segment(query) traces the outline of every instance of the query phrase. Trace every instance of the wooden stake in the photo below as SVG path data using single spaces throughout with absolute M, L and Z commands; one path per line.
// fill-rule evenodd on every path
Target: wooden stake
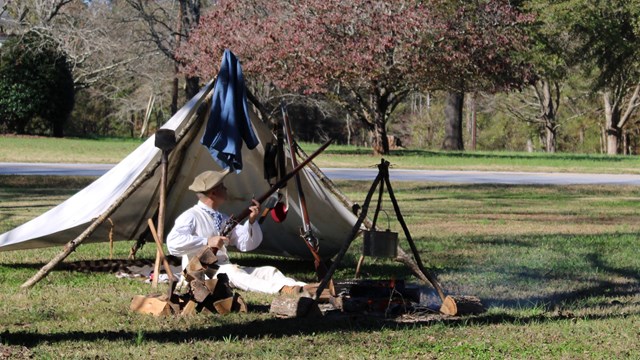
M 170 279 L 176 280 L 174 275 L 166 258 L 162 247 L 162 243 L 159 239 L 154 225 L 152 219 L 148 219 L 148 224 L 153 237 L 157 247 L 157 254 L 161 263 L 164 265 L 165 271 L 168 275 Z M 158 276 L 154 276 L 154 278 Z
M 152 288 L 157 288 L 160 268 L 161 246 L 164 239 L 164 229 L 166 201 L 166 186 L 167 182 L 168 160 L 168 151 L 162 148 L 161 163 L 161 170 L 160 193 L 159 203 L 157 236 L 155 241 L 160 243 L 160 248 L 157 250 L 156 259 L 154 266 L 154 275 L 152 281 Z

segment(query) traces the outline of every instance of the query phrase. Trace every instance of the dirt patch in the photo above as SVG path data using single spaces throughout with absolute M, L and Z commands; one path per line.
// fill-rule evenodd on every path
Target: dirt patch
M 23 346 L 13 346 L 0 344 L 0 360 L 11 359 L 34 359 L 33 354 L 27 347 Z

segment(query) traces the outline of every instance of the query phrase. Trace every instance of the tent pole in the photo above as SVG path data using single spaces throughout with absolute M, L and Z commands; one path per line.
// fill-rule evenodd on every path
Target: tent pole
M 161 162 L 161 158 L 153 163 L 149 169 L 130 186 L 124 193 L 81 234 L 76 238 L 65 245 L 64 250 L 39 270 L 36 274 L 21 285 L 21 289 L 29 289 L 49 274 L 52 270 L 78 247 L 83 242 L 109 217 L 117 210 L 122 203 L 126 200 L 147 180 L 150 179 Z M 180 142 L 199 118 L 193 116 L 210 94 L 214 83 L 212 79 L 205 87 L 205 91 L 199 100 L 186 115 L 184 119 L 191 119 L 191 121 L 183 128 L 175 141 Z
M 33 287 L 38 282 L 48 275 L 49 272 L 69 255 L 100 226 L 121 204 L 147 180 L 151 177 L 160 163 L 159 159 L 153 164 L 151 168 L 146 171 L 143 176 L 137 179 L 119 198 L 82 233 L 75 239 L 69 242 L 64 246 L 64 250 L 55 257 L 47 264 L 40 269 L 34 276 L 21 285 L 21 288 L 26 289 Z

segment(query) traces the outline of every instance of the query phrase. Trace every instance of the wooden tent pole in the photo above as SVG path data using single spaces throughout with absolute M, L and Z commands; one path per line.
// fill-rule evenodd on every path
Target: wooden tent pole
M 152 166 L 140 177 L 103 213 L 82 233 L 76 238 L 65 245 L 64 250 L 39 270 L 36 274 L 21 285 L 21 289 L 29 289 L 49 274 L 52 270 L 78 247 L 83 242 L 109 217 L 117 210 L 122 203 L 126 200 L 147 180 L 152 177 L 156 169 L 161 164 L 161 159 L 159 159 L 152 164 Z M 207 88 L 198 102 L 189 111 L 186 115 L 185 119 L 193 118 L 193 116 L 208 96 L 213 88 L 214 80 L 207 84 Z M 177 143 L 181 140 L 196 122 L 198 117 L 196 117 L 183 128 L 178 136 Z
M 40 269 L 34 276 L 21 285 L 21 288 L 26 289 L 33 287 L 38 282 L 44 278 L 54 268 L 69 255 L 84 241 L 110 216 L 117 210 L 122 203 L 142 185 L 145 181 L 151 177 L 160 163 L 160 161 L 156 161 L 151 168 L 146 171 L 143 176 L 137 179 L 119 198 L 82 233 L 76 238 L 65 245 L 64 250 L 55 257 L 47 264 Z

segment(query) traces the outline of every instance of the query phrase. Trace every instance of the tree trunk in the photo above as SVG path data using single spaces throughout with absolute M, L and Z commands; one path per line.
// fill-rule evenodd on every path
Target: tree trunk
M 175 68 L 175 72 L 176 77 L 174 77 L 172 85 L 171 101 L 170 108 L 171 115 L 173 115 L 177 112 L 178 108 L 178 95 L 179 81 L 177 77 L 177 75 L 178 67 L 176 63 Z
M 617 103 L 612 103 L 610 93 L 609 91 L 605 91 L 603 95 L 605 110 L 605 124 L 607 151 L 607 155 L 614 155 L 618 154 L 621 134 L 621 130 L 618 125 L 620 121 L 621 111 Z
M 475 151 L 477 143 L 477 111 L 476 94 L 474 93 L 470 99 L 470 137 L 471 137 L 470 146 L 471 150 Z
M 623 147 L 622 145 L 623 151 L 623 155 L 630 155 L 629 142 L 629 135 L 628 131 L 624 130 L 622 135 L 622 139 Z
M 556 153 L 557 136 L 555 128 L 549 126 L 545 126 L 546 139 L 545 140 L 545 149 L 547 153 Z
M 199 85 L 200 78 L 198 77 L 185 77 L 186 82 L 185 89 L 186 101 L 188 101 L 194 97 L 199 91 L 200 89 L 200 83 Z
M 373 148 L 375 155 L 385 155 L 389 154 L 389 144 L 385 124 L 384 118 L 382 114 L 376 114 L 375 117 L 374 131 Z
M 61 138 L 64 137 L 64 121 L 54 121 L 52 125 L 52 128 L 53 136 L 57 138 Z
M 620 132 L 618 129 L 614 129 L 608 128 L 607 131 L 607 154 L 610 155 L 614 155 L 618 154 L 618 150 L 620 137 Z
M 547 153 L 555 153 L 556 151 L 557 140 L 556 133 L 556 123 L 557 107 L 554 103 L 554 95 L 553 97 L 551 82 L 543 80 L 542 83 L 542 95 L 541 99 L 542 115 L 545 125 L 545 149 Z M 554 83 L 554 89 L 558 89 L 557 83 Z M 555 101 L 559 101 L 559 96 L 557 96 Z
M 445 115 L 445 139 L 442 146 L 442 150 L 464 150 L 462 131 L 463 110 L 464 96 L 464 92 L 454 92 L 452 91 L 447 94 L 445 107 L 444 111 Z

